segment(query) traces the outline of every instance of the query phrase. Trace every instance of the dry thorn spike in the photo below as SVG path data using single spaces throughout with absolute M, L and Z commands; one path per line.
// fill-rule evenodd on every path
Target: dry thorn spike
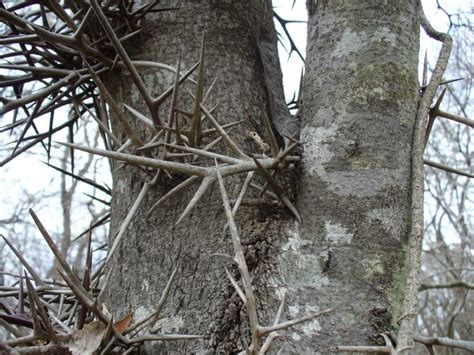
M 48 339 L 55 344 L 58 344 L 58 339 L 52 326 L 48 316 L 40 301 L 38 296 L 25 272 L 25 280 L 27 285 L 28 293 L 30 300 L 30 309 L 33 315 L 33 309 L 36 307 L 45 329 L 47 333 Z
M 156 321 L 167 299 L 176 275 L 178 270 L 178 264 L 173 271 L 162 294 L 162 295 L 154 312 L 144 318 L 129 326 L 127 330 L 125 330 L 123 334 L 125 335 L 133 331 L 142 325 L 150 321 L 151 325 L 155 321 Z
M 209 111 L 201 104 L 200 106 L 202 111 L 216 129 L 219 134 L 229 147 L 237 156 L 238 157 L 242 159 L 251 159 L 244 153 L 243 153 L 236 143 L 233 141 L 227 133 L 212 115 L 210 111 Z
M 43 281 L 22 255 L 10 241 L 2 234 L 0 234 L 3 239 L 13 252 L 18 258 L 22 264 L 30 274 L 33 278 L 37 285 L 41 285 L 44 286 L 45 284 Z
M 151 181 L 146 181 L 143 186 L 139 194 L 135 200 L 132 206 L 128 211 L 126 216 L 115 235 L 113 239 L 113 243 L 108 254 L 106 262 L 107 263 L 109 262 L 118 248 L 124 236 L 129 225 L 133 219 L 139 208 L 142 202 L 152 186 L 156 183 L 158 177 L 159 171 Z
M 279 337 L 279 334 L 276 332 L 271 332 L 268 336 L 261 348 L 259 352 L 260 355 L 266 354 L 271 345 L 271 344 L 275 338 Z M 285 303 L 286 297 L 286 293 L 287 292 L 283 291 L 282 299 L 273 323 L 273 326 L 275 326 L 279 323 L 284 310 Z
M 62 254 L 59 250 L 47 231 L 46 230 L 37 216 L 33 210 L 29 209 L 30 214 L 46 242 L 64 271 L 71 281 L 75 283 L 80 284 L 80 280 L 72 270 Z
M 426 86 L 428 82 L 428 77 L 427 79 L 428 73 L 428 63 L 427 54 L 427 50 L 425 50 L 424 60 L 423 65 L 422 82 L 422 87 L 424 87 Z
M 247 190 L 250 183 L 254 175 L 254 171 L 250 171 L 249 173 L 248 171 L 246 178 L 244 182 L 241 190 L 239 194 L 232 210 L 233 217 L 234 216 L 235 216 L 237 212 L 238 208 L 239 208 Z
M 244 305 L 248 302 L 247 301 L 245 295 L 235 280 L 230 273 L 227 268 L 224 268 L 227 276 L 229 279 L 232 285 L 238 294 Z
M 314 313 L 300 318 L 288 321 L 271 326 L 267 327 L 260 326 L 258 330 L 260 336 L 262 336 L 275 331 L 288 328 L 290 327 L 307 321 L 327 314 L 335 310 L 336 308 L 337 307 L 333 307 L 323 311 Z
M 124 64 L 127 68 L 132 78 L 148 108 L 155 124 L 161 125 L 161 121 L 158 115 L 157 107 L 150 94 L 125 50 L 106 17 L 97 1 L 98 0 L 90 0 L 90 3 L 96 15 L 99 22 L 106 33 Z
M 216 153 L 211 152 L 195 148 L 184 146 L 180 146 L 172 144 L 165 144 L 165 145 L 173 148 L 179 150 L 195 154 L 196 155 L 200 155 L 200 156 L 212 159 L 217 159 L 223 162 L 231 164 L 238 164 L 243 162 L 243 160 Z
M 90 74 L 98 88 L 102 96 L 107 103 L 115 114 L 122 124 L 124 128 L 124 130 L 128 137 L 134 144 L 134 145 L 138 147 L 144 144 L 129 125 L 119 106 L 105 86 L 102 81 L 97 74 L 93 69 L 88 63 L 85 57 L 83 57 L 83 61 L 89 71 Z
M 200 106 L 202 101 L 204 89 L 205 73 L 205 64 L 204 60 L 205 50 L 205 36 L 203 35 L 202 37 L 200 53 L 198 75 L 198 80 L 196 89 L 196 93 L 194 101 L 194 107 L 191 127 L 190 138 L 190 146 L 199 146 L 201 139 L 201 133 L 202 129 L 201 124 L 201 110 Z
M 263 117 L 263 121 L 266 131 L 268 139 L 269 139 L 272 152 L 272 154 L 275 158 L 278 154 L 279 150 L 277 141 L 276 137 L 272 128 L 272 125 L 266 113 L 264 112 L 262 116 Z
M 424 159 L 423 161 L 425 165 L 426 165 L 439 169 L 443 170 L 447 172 L 452 173 L 470 178 L 474 178 L 474 174 L 473 174 L 466 172 L 438 163 L 434 162 L 430 160 Z
M 252 158 L 262 174 L 265 179 L 275 192 L 278 197 L 293 214 L 299 223 L 301 223 L 301 218 L 299 213 L 295 207 L 284 193 L 283 189 L 279 185 L 274 179 L 265 167 L 253 156 Z
M 256 302 L 254 293 L 252 289 L 251 281 L 244 255 L 243 250 L 235 221 L 233 217 L 223 179 L 218 168 L 217 161 L 215 162 L 218 181 L 224 208 L 228 222 L 230 232 L 235 254 L 235 259 L 238 265 L 238 268 L 240 272 L 245 294 L 246 300 L 247 315 L 249 319 L 249 323 L 251 331 L 251 346 L 254 351 L 258 348 L 260 337 L 258 333 L 258 318 L 256 308 Z
M 90 153 L 102 156 L 134 165 L 166 170 L 172 172 L 181 173 L 187 175 L 195 175 L 203 178 L 207 176 L 212 177 L 216 177 L 216 168 L 210 167 L 204 167 L 175 162 L 167 161 L 117 152 L 113 151 L 108 151 L 100 149 L 62 142 L 56 142 L 59 144 Z M 218 168 L 223 177 L 243 173 L 250 171 L 257 170 L 258 168 L 253 160 L 244 160 L 240 163 L 231 165 L 225 165 Z M 267 168 L 271 168 L 275 163 L 275 159 L 271 158 L 263 158 L 258 160 L 261 166 Z M 289 156 L 285 158 L 285 162 L 299 162 L 301 158 L 296 156 Z
M 139 119 L 148 126 L 153 128 L 155 129 L 156 127 L 151 119 L 150 119 L 141 113 L 130 106 L 124 103 L 123 102 L 123 106 L 131 113 L 137 118 Z
M 427 145 L 432 128 L 434 122 L 437 117 L 437 113 L 438 111 L 447 89 L 445 87 L 442 91 L 435 104 L 430 110 L 429 114 L 429 118 L 426 129 L 425 138 L 425 147 Z
M 214 182 L 215 178 L 207 176 L 206 175 L 202 181 L 199 187 L 181 215 L 175 224 L 179 224 L 189 213 L 197 204 L 205 194 Z
M 192 176 L 187 179 L 169 191 L 158 200 L 149 210 L 146 215 L 147 219 L 154 210 L 156 208 L 163 202 L 169 198 L 182 190 L 198 181 L 200 178 L 197 176 Z

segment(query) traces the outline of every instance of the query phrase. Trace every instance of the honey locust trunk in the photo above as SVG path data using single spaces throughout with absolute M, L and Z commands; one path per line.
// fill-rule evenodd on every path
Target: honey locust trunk
M 188 177 L 164 174 L 159 182 L 146 196 L 112 260 L 112 270 L 109 297 L 116 319 L 132 312 L 136 320 L 154 311 L 174 267 L 179 268 L 165 308 L 168 318 L 162 322 L 160 332 L 203 335 L 202 340 L 147 345 L 146 349 L 151 353 L 170 351 L 181 353 L 192 353 L 199 351 L 206 353 L 228 353 L 242 348 L 241 335 L 247 336 L 244 307 L 225 274 L 225 266 L 238 278 L 235 267 L 217 253 L 233 254 L 231 239 L 224 229 L 226 221 L 217 184 L 211 187 L 201 201 L 181 222 L 175 224 L 197 189 L 197 184 L 191 186 L 158 207 L 149 216 L 145 215 L 157 200 Z M 253 1 L 160 1 L 160 7 L 178 7 L 179 9 L 159 13 L 147 18 L 147 32 L 131 43 L 125 43 L 132 59 L 155 61 L 175 65 L 180 55 L 182 74 L 199 60 L 202 38 L 205 44 L 204 64 L 205 72 L 204 97 L 215 79 L 216 81 L 204 104 L 208 110 L 218 105 L 213 114 L 222 125 L 243 120 L 229 132 L 240 147 L 248 153 L 263 153 L 258 137 L 269 144 L 261 116 L 279 115 L 280 122 L 289 117 L 284 100 L 271 4 L 266 0 Z M 275 252 L 272 240 L 280 238 L 280 220 L 293 218 L 282 208 L 271 209 L 243 206 L 236 216 L 246 248 L 250 267 L 260 294 L 265 295 L 261 319 L 266 320 L 268 312 L 272 317 L 278 308 L 265 286 L 264 271 L 270 268 L 270 258 Z M 148 177 L 132 165 L 121 168 L 116 163 L 113 175 L 113 193 L 111 231 L 112 239 Z M 108 84 L 116 99 L 147 115 L 147 110 L 126 71 L 109 77 Z M 153 95 L 157 95 L 173 84 L 174 75 L 154 69 L 140 72 Z M 194 109 L 193 97 L 196 93 L 196 84 L 186 83 L 180 87 L 177 109 L 192 113 Z M 153 133 L 132 115 L 128 115 L 129 123 L 143 141 L 148 141 Z M 236 198 L 245 175 L 224 179 L 231 198 Z M 191 125 L 191 118 L 180 112 L 178 118 L 183 134 Z M 234 155 L 221 141 L 213 150 L 222 154 Z M 160 119 L 167 122 L 169 107 L 168 101 L 160 110 Z M 125 137 L 124 128 L 115 117 L 115 130 L 119 136 Z M 215 133 L 210 136 L 203 135 L 201 147 L 218 137 Z M 190 78 L 198 81 L 198 69 Z M 257 198 L 255 189 L 249 193 Z
M 294 318 L 331 307 L 338 306 L 327 318 L 316 319 L 294 328 L 285 339 L 275 341 L 272 351 L 284 346 L 284 352 L 301 353 L 326 352 L 331 345 L 376 343 L 380 332 L 390 330 L 395 323 L 403 297 L 405 252 L 410 218 L 410 153 L 417 98 L 418 19 L 416 1 L 337 1 L 310 1 L 306 74 L 304 84 L 301 139 L 303 156 L 299 181 L 294 182 L 302 225 L 284 208 L 261 205 L 240 207 L 236 217 L 255 289 L 260 325 L 270 325 L 285 292 L 287 299 L 283 320 Z M 168 318 L 160 322 L 160 333 L 203 334 L 202 340 L 147 345 L 144 352 L 209 353 L 234 353 L 244 349 L 242 339 L 250 343 L 245 308 L 225 275 L 224 266 L 228 267 L 235 278 L 240 278 L 227 259 L 212 254 L 221 253 L 233 254 L 230 238 L 224 230 L 226 222 L 218 190 L 215 185 L 186 218 L 175 224 L 198 187 L 193 185 L 160 206 L 147 216 L 148 210 L 160 197 L 183 180 L 182 176 L 164 176 L 147 194 L 112 261 L 112 274 L 108 297 L 116 319 L 132 312 L 137 320 L 153 311 L 174 268 L 179 268 L 165 308 Z M 253 131 L 269 144 L 261 119 L 264 113 L 271 117 L 277 130 L 281 131 L 287 117 L 283 104 L 280 74 L 274 64 L 278 63 L 271 5 L 267 1 L 165 1 L 159 6 L 180 7 L 176 10 L 156 14 L 147 20 L 147 31 L 127 47 L 132 58 L 174 64 L 181 53 L 183 72 L 198 60 L 202 36 L 205 35 L 205 92 L 217 80 L 206 101 L 207 109 L 219 104 L 213 113 L 221 123 L 245 120 L 230 133 L 244 151 L 262 153 Z M 135 167 L 115 165 L 111 230 L 113 236 L 148 177 Z M 117 99 L 146 114 L 146 110 L 126 71 L 113 75 L 108 82 Z M 172 85 L 173 77 L 167 73 L 148 70 L 142 72 L 145 82 L 154 95 Z M 193 112 L 192 95 L 196 95 L 195 85 L 188 84 L 180 88 L 179 110 Z M 148 140 L 153 134 L 130 114 L 129 121 L 142 140 Z M 243 176 L 224 180 L 232 199 L 238 195 Z M 184 130 L 190 126 L 186 113 L 179 113 L 179 121 Z M 221 143 L 214 151 L 233 154 Z M 165 122 L 169 106 L 160 109 L 160 116 Z M 116 121 L 114 130 L 124 136 L 123 127 Z M 287 185 L 293 180 L 288 173 L 282 180 Z M 254 198 L 259 194 L 252 189 L 247 197 Z M 216 136 L 202 138 L 204 144 Z

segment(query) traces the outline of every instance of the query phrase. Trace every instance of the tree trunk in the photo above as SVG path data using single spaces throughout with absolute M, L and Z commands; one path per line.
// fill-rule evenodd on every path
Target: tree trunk
M 403 297 L 405 249 L 410 220 L 410 154 L 417 99 L 418 25 L 416 0 L 404 1 L 321 1 L 309 6 L 308 46 L 304 89 L 301 139 L 303 158 L 298 179 L 286 172 L 282 179 L 290 190 L 297 190 L 297 204 L 302 217 L 301 226 L 284 208 L 264 206 L 241 206 L 236 217 L 256 292 L 260 324 L 271 325 L 284 292 L 288 297 L 284 318 L 290 319 L 337 305 L 330 316 L 296 326 L 288 338 L 275 344 L 275 349 L 285 343 L 285 352 L 312 353 L 343 344 L 373 344 L 379 340 L 378 335 L 394 326 Z M 216 185 L 191 213 L 177 225 L 176 222 L 196 190 L 196 184 L 146 215 L 159 197 L 184 180 L 179 176 L 164 176 L 146 197 L 114 257 L 108 297 L 116 320 L 132 312 L 137 320 L 154 311 L 174 267 L 179 269 L 166 306 L 169 317 L 161 322 L 161 331 L 204 335 L 202 340 L 148 345 L 144 350 L 150 353 L 173 351 L 181 353 L 228 353 L 243 350 L 242 339 L 248 337 L 245 308 L 224 273 L 227 266 L 237 279 L 238 275 L 226 259 L 212 254 L 232 254 L 230 237 L 224 229 L 226 221 Z M 182 67 L 189 68 L 198 60 L 201 40 L 205 34 L 206 90 L 218 78 L 205 104 L 209 107 L 219 103 L 215 113 L 221 123 L 246 120 L 231 134 L 246 152 L 263 153 L 251 136 L 255 132 L 268 143 L 261 118 L 264 113 L 272 118 L 277 131 L 287 134 L 290 121 L 284 107 L 271 5 L 266 1 L 164 1 L 161 6 L 177 6 L 181 9 L 155 14 L 147 23 L 148 32 L 128 50 L 133 58 L 174 64 L 182 52 Z M 111 229 L 112 237 L 148 177 L 135 167 L 115 165 Z M 118 100 L 128 104 L 146 114 L 146 110 L 125 71 L 109 79 L 109 86 Z M 157 93 L 171 85 L 174 78 L 155 70 L 143 72 L 145 83 Z M 243 177 L 224 180 L 231 197 L 238 194 Z M 187 91 L 180 89 L 180 109 L 192 111 Z M 152 134 L 130 115 L 131 126 L 144 137 Z M 115 133 L 123 133 L 123 127 L 117 122 L 114 127 Z M 228 153 L 222 144 L 221 153 Z

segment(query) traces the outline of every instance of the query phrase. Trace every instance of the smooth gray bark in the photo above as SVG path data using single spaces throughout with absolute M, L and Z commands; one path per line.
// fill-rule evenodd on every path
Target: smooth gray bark
M 298 182 L 290 173 L 285 176 L 287 185 L 297 190 L 298 207 L 303 219 L 300 226 L 284 208 L 243 207 L 236 216 L 256 290 L 260 323 L 270 325 L 285 291 L 288 300 L 284 318 L 290 319 L 338 305 L 338 309 L 328 318 L 317 319 L 295 328 L 288 338 L 274 344 L 285 345 L 285 352 L 302 353 L 322 352 L 334 345 L 377 344 L 379 333 L 390 329 L 395 322 L 403 296 L 405 251 L 410 215 L 410 154 L 417 99 L 417 69 L 419 28 L 416 1 L 317 1 L 311 7 L 301 133 L 303 161 Z M 164 179 L 147 197 L 114 258 L 109 297 L 116 319 L 132 312 L 137 319 L 153 311 L 174 267 L 178 264 L 178 276 L 167 307 L 170 316 L 163 324 L 163 331 L 205 335 L 202 341 L 156 344 L 147 348 L 152 354 L 159 351 L 227 353 L 243 349 L 239 338 L 247 337 L 244 307 L 225 276 L 224 266 L 230 266 L 224 259 L 209 255 L 213 253 L 230 253 L 231 240 L 223 231 L 225 220 L 218 191 L 215 187 L 193 212 L 179 224 L 175 223 L 197 187 L 192 187 L 145 218 L 148 207 L 183 179 L 175 176 L 174 180 Z M 182 52 L 184 67 L 188 68 L 197 61 L 202 33 L 206 35 L 207 88 L 216 76 L 218 80 L 207 104 L 220 103 L 216 113 L 222 123 L 245 119 L 245 125 L 231 132 L 244 149 L 251 152 L 260 152 L 248 133 L 254 131 L 266 138 L 260 116 L 265 112 L 273 118 L 277 130 L 284 131 L 287 115 L 283 107 L 280 73 L 274 66 L 278 63 L 271 7 L 267 1 L 165 1 L 162 6 L 178 5 L 180 10 L 157 15 L 147 22 L 148 32 L 128 47 L 133 57 L 173 64 Z M 147 177 L 132 166 L 114 170 L 114 181 L 111 230 L 116 231 Z M 125 72 L 108 81 L 118 99 L 146 113 L 137 93 Z M 144 75 L 147 84 L 158 92 L 172 83 L 173 77 L 150 71 Z M 237 179 L 227 179 L 228 189 L 234 197 L 238 195 Z M 190 110 L 189 95 L 181 90 L 180 108 Z M 151 134 L 138 122 L 132 125 L 143 137 Z M 118 123 L 114 131 L 121 133 Z
M 294 246 L 287 258 L 287 267 L 295 277 L 287 277 L 290 288 L 299 294 L 295 298 L 302 310 L 311 306 L 319 308 L 340 305 L 339 311 L 314 325 L 312 344 L 323 349 L 333 345 L 362 345 L 380 341 L 379 333 L 393 329 L 399 316 L 405 281 L 405 255 L 410 224 L 410 180 L 411 146 L 416 113 L 418 92 L 417 73 L 419 29 L 416 1 L 319 1 L 312 7 L 309 20 L 306 71 L 304 84 L 301 140 L 304 148 L 302 170 L 298 194 L 298 206 L 304 223 L 295 231 Z

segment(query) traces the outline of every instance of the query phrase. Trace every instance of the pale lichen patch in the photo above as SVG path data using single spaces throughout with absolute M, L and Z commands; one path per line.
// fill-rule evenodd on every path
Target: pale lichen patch
M 319 260 L 318 256 L 309 254 L 304 254 L 297 252 L 286 252 L 279 256 L 278 265 L 278 270 L 283 282 L 287 285 L 290 291 L 307 287 L 311 288 L 325 286 L 329 284 L 329 280 L 327 276 L 321 274 L 319 264 Z
M 381 191 L 389 187 L 396 186 L 402 179 L 402 171 L 399 169 L 377 168 L 372 170 L 340 171 L 329 174 L 323 179 L 329 183 L 329 188 L 335 193 L 339 195 L 349 196 L 370 197 L 377 195 Z
M 337 126 L 332 125 L 328 128 L 322 127 L 315 127 L 307 126 L 302 129 L 301 135 L 301 139 L 303 143 L 304 150 L 303 161 L 306 169 L 310 175 L 317 175 L 322 176 L 326 174 L 324 164 L 330 161 L 334 155 L 328 148 L 328 144 L 334 142 L 334 137 L 337 131 Z
M 318 334 L 321 330 L 321 326 L 319 322 L 316 318 L 304 323 L 303 324 L 301 328 L 305 335 L 309 336 L 313 336 Z M 320 307 L 315 305 L 307 305 L 304 307 L 304 311 L 305 315 L 313 314 L 320 311 Z
M 142 292 L 148 292 L 149 288 L 149 284 L 147 279 L 144 279 L 142 282 L 142 288 L 141 286 Z
M 150 315 L 153 311 L 146 308 L 147 307 L 141 306 L 135 310 L 134 313 L 133 318 L 135 321 L 138 320 L 145 318 L 145 317 Z
M 176 316 L 171 316 L 160 320 L 155 324 L 154 328 L 156 329 L 160 329 L 160 332 L 164 334 L 168 333 L 172 333 L 174 331 L 178 330 L 184 326 L 184 322 L 181 316 L 175 315 Z
M 292 306 L 288 306 L 288 311 L 289 315 L 291 318 L 295 318 L 299 315 L 300 311 L 300 307 L 298 305 L 294 305 Z
M 282 250 L 286 252 L 287 251 L 295 251 L 299 250 L 302 246 L 309 245 L 311 242 L 308 240 L 303 240 L 301 237 L 299 229 L 299 223 L 295 221 L 295 224 L 289 227 L 288 230 L 288 240 L 286 244 L 282 246 Z
M 332 53 L 332 57 L 337 58 L 343 58 L 349 56 L 354 53 L 359 53 L 370 49 L 369 45 L 379 42 L 383 42 L 388 44 L 393 47 L 397 47 L 397 37 L 395 33 L 385 26 L 375 31 L 354 31 L 350 28 L 345 29 L 340 40 Z
M 326 221 L 325 223 L 326 235 L 326 241 L 327 241 L 334 244 L 345 243 L 350 243 L 352 242 L 353 234 L 346 228 L 340 224 L 334 223 L 334 224 Z
M 371 42 L 367 41 L 366 34 L 365 32 L 355 32 L 348 28 L 344 30 L 341 38 L 331 56 L 337 58 L 342 58 L 347 56 L 352 53 L 356 53 L 360 51 Z
M 119 179 L 117 182 L 115 190 L 122 194 L 124 193 L 126 186 L 126 184 L 124 180 L 123 179 Z

